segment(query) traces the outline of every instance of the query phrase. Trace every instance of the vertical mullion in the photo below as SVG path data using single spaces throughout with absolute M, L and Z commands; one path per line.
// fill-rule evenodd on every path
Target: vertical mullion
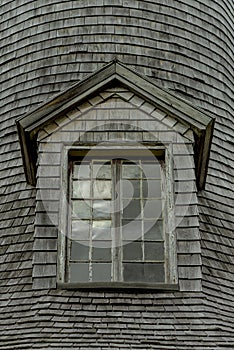
M 121 246 L 122 248 L 121 239 L 121 217 L 120 213 L 121 207 L 121 197 L 120 193 L 121 187 L 120 183 L 121 171 L 121 160 L 115 159 L 112 160 L 113 168 L 112 172 L 113 176 L 113 201 L 114 205 L 113 212 L 113 281 L 122 281 L 121 252 Z
M 91 213 L 89 225 L 89 281 L 92 281 L 92 251 L 93 247 L 92 236 L 93 216 L 93 189 L 94 185 L 93 180 L 93 160 L 90 160 L 90 182 L 90 202 L 89 202 L 91 209 Z
M 142 162 L 143 161 L 139 160 L 140 170 L 141 168 L 140 179 L 140 198 L 141 216 L 141 234 L 142 244 L 141 242 L 142 248 L 142 261 L 146 260 L 145 259 L 144 239 L 144 206 L 143 189 L 143 171 Z
M 69 161 L 69 167 L 68 172 L 69 170 L 68 183 L 68 202 L 67 221 L 67 228 L 68 230 L 66 242 L 66 253 L 68 254 L 67 259 L 67 263 L 65 267 L 65 280 L 70 280 L 70 275 L 69 277 L 70 272 L 70 268 L 68 266 L 68 262 L 70 266 L 71 248 L 72 228 L 72 220 L 73 222 L 72 215 L 72 211 L 71 207 L 73 203 L 72 195 L 73 191 L 73 168 L 74 170 L 73 162 L 71 161 Z

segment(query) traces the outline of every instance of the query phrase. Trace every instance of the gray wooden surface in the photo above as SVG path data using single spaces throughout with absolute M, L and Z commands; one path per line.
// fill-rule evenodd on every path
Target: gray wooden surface
M 233 182 L 234 171 L 233 156 L 233 117 L 234 113 L 233 94 L 233 0 L 189 0 L 145 1 L 141 0 L 33 1 L 6 1 L 1 4 L 1 44 L 0 67 L 1 71 L 0 158 L 0 235 L 1 239 L 0 262 L 1 273 L 0 304 L 0 349 L 92 349 L 135 349 L 199 350 L 234 349 L 233 322 L 233 263 L 234 255 L 233 242 L 234 221 Z M 216 117 L 215 129 L 210 158 L 206 190 L 198 193 L 199 231 L 196 211 L 183 221 L 177 235 L 181 274 L 186 291 L 169 293 L 130 293 L 71 291 L 49 289 L 54 267 L 56 249 L 55 240 L 56 233 L 52 226 L 37 228 L 36 235 L 34 230 L 35 212 L 35 189 L 26 184 L 15 120 L 82 78 L 116 57 L 149 78 L 159 86 L 169 90 Z M 186 268 L 188 262 L 196 267 L 202 264 L 202 284 L 202 291 L 194 292 L 198 282 L 188 279 Z M 33 278 L 32 268 L 41 261 L 48 260 L 47 279 L 38 279 L 38 289 L 32 289 L 32 282 L 36 280 L 36 270 Z M 50 249 L 41 251 L 41 242 L 50 235 L 51 240 L 46 247 Z M 182 170 L 178 174 L 187 178 L 188 174 Z M 46 186 L 42 176 L 39 183 L 41 187 Z M 189 258 L 187 249 L 195 249 Z M 51 189 L 57 187 L 56 179 L 51 185 Z

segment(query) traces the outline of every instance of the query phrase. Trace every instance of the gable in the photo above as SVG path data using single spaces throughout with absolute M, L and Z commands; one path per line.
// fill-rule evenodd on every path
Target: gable
M 108 95 L 101 95 L 107 88 L 112 89 L 120 85 L 127 90 L 117 97 L 131 104 L 141 110 L 145 110 L 148 115 L 151 107 L 151 113 L 156 113 L 156 119 L 163 115 L 161 123 L 168 123 L 176 132 L 176 127 L 182 130 L 185 128 L 192 130 L 195 141 L 194 147 L 195 151 L 195 156 L 197 183 L 199 189 L 204 188 L 208 164 L 209 154 L 213 130 L 214 119 L 208 115 L 167 91 L 159 88 L 148 79 L 131 70 L 118 61 L 113 61 L 95 73 L 89 76 L 83 81 L 73 86 L 53 99 L 17 121 L 17 125 L 20 139 L 27 181 L 32 184 L 35 184 L 36 165 L 37 155 L 37 138 L 38 132 L 44 128 L 46 132 L 49 128 L 53 133 L 57 128 L 55 120 L 60 120 L 63 124 L 63 118 L 70 115 L 78 108 L 77 116 L 82 113 L 86 112 L 93 107 L 95 103 L 100 103 L 100 96 L 103 100 L 110 96 L 111 90 Z M 134 94 L 133 101 L 131 101 L 131 94 Z
M 180 123 L 176 119 L 169 116 L 164 112 L 158 109 L 135 94 L 123 87 L 119 86 L 114 89 L 108 89 L 99 93 L 99 94 L 60 117 L 56 118 L 53 122 L 46 125 L 40 131 L 38 135 L 38 140 L 41 141 L 49 137 L 53 140 L 62 140 L 62 133 L 69 132 L 76 133 L 71 140 L 68 136 L 69 142 L 75 142 L 75 138 L 84 130 L 84 121 L 85 123 L 85 135 L 92 133 L 108 131 L 113 133 L 122 131 L 126 133 L 131 132 L 130 138 L 134 139 L 133 131 L 138 132 L 138 140 L 144 140 L 139 135 L 142 133 L 151 133 L 155 140 L 163 143 L 172 141 L 173 135 L 176 137 L 176 133 L 180 133 L 181 137 L 186 138 L 192 142 L 194 141 L 192 131 L 190 126 Z M 81 137 L 84 141 L 85 136 Z M 149 139 L 149 134 L 148 136 L 145 141 Z M 121 138 L 124 139 L 124 134 Z

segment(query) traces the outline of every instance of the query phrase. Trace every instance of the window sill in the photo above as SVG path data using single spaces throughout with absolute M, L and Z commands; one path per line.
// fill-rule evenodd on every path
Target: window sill
M 116 290 L 124 290 L 125 292 L 130 291 L 143 291 L 147 290 L 168 292 L 173 291 L 178 291 L 179 289 L 178 284 L 165 284 L 143 283 L 139 283 L 129 282 L 131 283 L 123 282 L 100 282 L 78 283 L 66 283 L 58 282 L 56 286 L 60 289 L 77 290 Z

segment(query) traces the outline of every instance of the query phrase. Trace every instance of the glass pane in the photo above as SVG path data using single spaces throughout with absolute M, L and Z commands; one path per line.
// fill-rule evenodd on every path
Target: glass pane
M 73 181 L 73 197 L 78 198 L 89 198 L 90 196 L 90 181 L 86 180 L 81 181 L 81 180 L 79 181 Z
M 147 200 L 144 206 L 144 217 L 147 218 L 153 218 L 158 219 L 156 218 L 162 217 L 162 204 L 161 200 Z
M 93 165 L 93 178 L 96 179 L 111 179 L 111 166 L 109 162 L 109 164 L 105 163 L 106 164 L 100 163 L 101 164 L 95 163 Z
M 140 196 L 140 180 L 122 180 L 122 190 L 123 198 L 139 198 Z
M 81 219 L 90 219 L 91 215 L 90 201 L 78 200 L 73 200 L 73 216 L 77 217 Z
M 123 266 L 123 280 L 127 282 L 140 282 L 144 281 L 144 267 L 143 263 L 124 263 Z
M 147 180 L 143 180 L 142 183 L 142 198 L 148 198 L 149 189 L 148 188 L 148 180 L 146 179 Z
M 142 242 L 129 242 L 126 244 L 127 242 L 123 242 L 123 260 L 142 260 Z
M 99 181 L 94 181 L 93 186 L 93 197 L 98 199 L 100 198 L 107 199 L 112 197 L 112 183 L 111 181 L 107 181 L 101 180 Z
M 142 238 L 142 221 L 132 220 L 134 221 L 128 220 L 122 220 L 122 239 L 125 240 L 134 241 Z
M 159 162 L 158 164 L 158 161 L 155 157 L 155 161 L 151 163 L 143 162 L 142 163 L 143 178 L 150 179 L 160 179 L 161 177 L 161 167 Z
M 93 201 L 93 218 L 96 219 L 98 218 L 107 219 L 111 217 L 111 201 L 99 200 L 95 201 Z
M 164 246 L 163 242 L 146 242 L 144 243 L 145 255 L 145 260 L 152 260 L 157 261 L 164 260 Z
M 143 197 L 146 198 L 152 198 L 152 197 L 156 198 L 160 198 L 161 196 L 161 181 L 159 180 L 150 180 L 148 179 L 143 181 Z
M 111 247 L 104 247 L 107 245 L 106 242 L 103 242 L 99 241 L 98 244 L 104 248 L 98 247 L 93 247 L 92 250 L 92 260 L 95 261 L 111 261 Z M 109 241 L 108 244 L 109 246 Z
M 102 221 L 104 220 L 100 221 L 93 221 L 92 226 L 92 239 L 95 240 L 111 240 L 111 221 L 109 220 Z
M 89 234 L 90 222 L 86 220 L 73 220 L 72 223 L 72 239 L 75 240 L 88 240 L 89 238 Z
M 157 240 L 161 240 L 163 237 L 163 221 L 161 220 L 154 221 L 156 220 L 152 221 L 145 221 L 144 224 L 144 239 L 147 240 L 153 241 Z
M 162 283 L 165 281 L 164 266 L 162 263 L 124 263 L 123 266 L 123 275 L 124 281 L 129 282 L 138 282 L 153 283 L 157 283 L 161 282 Z
M 128 201 L 123 201 L 123 217 L 126 218 L 137 218 L 138 216 L 141 217 L 141 205 L 140 200 L 131 200 L 130 202 Z
M 162 263 L 145 263 L 144 266 L 144 282 L 155 283 L 162 283 L 165 281 L 164 264 Z
M 84 162 L 86 161 L 79 163 L 75 163 L 74 166 L 73 176 L 74 178 L 85 179 L 90 178 L 90 166 L 89 162 Z
M 141 169 L 138 164 L 132 163 L 123 163 L 123 167 L 122 176 L 124 178 L 130 178 L 132 179 L 141 178 Z
M 88 282 L 89 280 L 89 264 L 87 263 L 71 263 L 70 266 L 70 282 Z
M 80 242 L 74 241 L 72 241 L 71 244 L 71 260 L 89 260 L 89 242 L 87 241 Z
M 92 281 L 95 282 L 107 282 L 111 281 L 111 263 L 93 263 L 92 268 Z

